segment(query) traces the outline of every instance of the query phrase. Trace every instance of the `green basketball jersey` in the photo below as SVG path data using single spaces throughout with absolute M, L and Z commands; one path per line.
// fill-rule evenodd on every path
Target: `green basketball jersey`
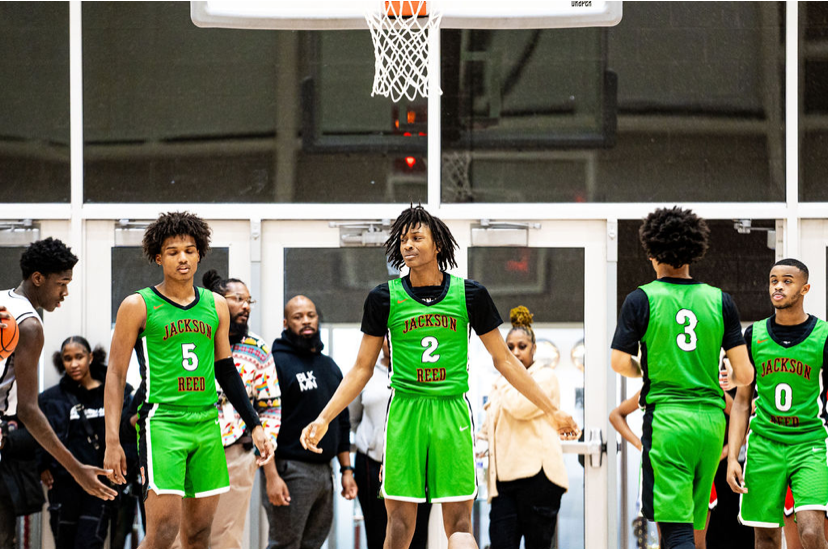
M 641 405 L 688 402 L 708 404 L 724 408 L 725 404 L 722 390 L 719 386 L 718 378 L 720 351 L 724 334 L 724 325 L 721 290 L 705 284 L 676 284 L 657 280 L 641 287 L 649 301 L 649 322 L 643 339 L 644 353 L 642 364 L 644 380 L 641 396 Z
M 464 279 L 446 274 L 449 278 L 447 293 L 443 298 L 430 304 L 422 304 L 404 288 L 402 278 L 389 281 L 390 305 L 388 324 L 391 355 L 391 367 L 390 384 L 393 389 L 403 392 L 434 396 L 455 396 L 468 392 L 468 361 L 469 319 L 466 305 Z
M 196 287 L 196 299 L 187 306 L 181 306 L 164 297 L 153 286 L 138 291 L 144 300 L 147 310 L 146 328 L 140 333 L 137 347 L 142 379 L 146 389 L 146 402 L 170 404 L 185 406 L 203 406 L 216 404 L 217 399 L 214 366 L 215 343 L 214 339 L 219 322 L 212 291 Z
M 828 436 L 823 421 L 825 395 L 821 394 L 821 377 L 825 344 L 828 337 L 828 323 L 817 319 L 812 331 L 806 339 L 798 344 L 786 348 L 775 342 L 768 332 L 769 318 L 752 324 L 751 355 L 756 369 L 755 396 L 756 411 L 749 424 L 750 429 L 769 439 L 784 443 L 795 443 L 811 441 L 822 441 Z

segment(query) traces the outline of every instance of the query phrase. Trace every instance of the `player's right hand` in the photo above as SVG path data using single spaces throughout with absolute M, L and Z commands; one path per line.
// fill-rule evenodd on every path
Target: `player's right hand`
M 300 436 L 300 442 L 304 449 L 309 450 L 315 453 L 322 453 L 322 449 L 317 447 L 318 444 L 328 430 L 328 423 L 320 418 L 318 418 L 304 428 Z
M 0 328 L 4 329 L 9 326 L 3 321 L 8 320 L 12 320 L 13 316 L 7 310 L 5 306 L 0 305 Z
M 734 493 L 741 494 L 745 494 L 749 490 L 745 487 L 742 468 L 740 463 L 735 459 L 728 459 L 727 476 L 727 481 Z
M 87 493 L 106 501 L 114 500 L 118 493 L 116 491 L 102 483 L 97 476 L 108 476 L 113 472 L 111 471 L 88 465 L 81 465 L 80 469 L 73 476 L 76 481 Z
M 125 475 L 127 468 L 126 458 L 123 449 L 121 445 L 113 443 L 106 446 L 103 467 L 107 470 L 106 474 L 110 481 L 115 484 L 122 485 L 126 483 Z
M 562 410 L 559 410 L 554 413 L 554 417 L 559 435 L 562 440 L 576 440 L 580 437 L 581 431 L 577 424 L 571 416 Z

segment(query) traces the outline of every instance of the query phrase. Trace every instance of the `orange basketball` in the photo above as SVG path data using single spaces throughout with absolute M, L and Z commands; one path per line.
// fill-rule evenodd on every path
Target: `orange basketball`
M 0 323 L 6 324 L 7 328 L 0 328 L 0 360 L 4 360 L 10 356 L 14 352 L 19 340 L 19 329 L 15 319 L 13 318 L 5 320 L 0 320 Z

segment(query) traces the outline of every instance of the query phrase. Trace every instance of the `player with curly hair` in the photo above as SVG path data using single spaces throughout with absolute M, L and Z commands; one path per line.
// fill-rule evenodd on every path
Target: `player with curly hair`
M 138 392 L 143 395 L 138 421 L 140 469 L 147 515 L 147 534 L 141 545 L 144 549 L 170 547 L 179 531 L 185 546 L 205 549 L 209 546 L 211 529 L 220 494 L 229 490 L 229 481 L 218 418 L 216 381 L 250 430 L 254 443 L 261 454 L 260 465 L 272 458 L 273 449 L 251 404 L 232 357 L 229 336 L 231 318 L 225 296 L 194 286 L 194 278 L 199 262 L 209 250 L 211 230 L 205 221 L 188 212 L 173 212 L 162 215 L 146 229 L 143 242 L 144 255 L 163 269 L 163 283 L 140 290 L 127 297 L 119 307 L 113 336 L 105 391 L 106 437 L 105 468 L 113 470 L 109 478 L 117 484 L 125 484 L 126 460 L 119 440 L 122 394 L 131 353 L 136 349 L 143 382 Z
M 418 502 L 441 502 L 446 533 L 455 540 L 453 545 L 474 546 L 471 530 L 471 511 L 477 488 L 475 479 L 471 411 L 465 394 L 468 390 L 468 347 L 471 329 L 475 331 L 492 357 L 495 367 L 522 394 L 551 417 L 562 439 L 578 438 L 579 430 L 571 416 L 558 409 L 507 347 L 498 329 L 501 319 L 487 290 L 478 283 L 448 274 L 444 271 L 457 265 L 453 254 L 457 244 L 447 226 L 420 206 L 410 206 L 394 221 L 386 247 L 390 264 L 410 270 L 407 275 L 374 288 L 366 299 L 362 324 L 363 338 L 356 362 L 318 418 L 304 429 L 300 438 L 304 447 L 315 451 L 331 420 L 359 395 L 371 377 L 385 337 L 388 333 L 391 351 L 390 382 L 392 393 L 387 417 L 384 468 L 381 490 L 388 513 L 386 549 L 401 549 L 409 546 L 415 529 Z
M 105 500 L 113 500 L 117 493 L 96 478 L 107 473 L 101 468 L 82 464 L 75 458 L 58 438 L 38 405 L 38 365 L 44 342 L 43 326 L 37 308 L 50 312 L 58 308 L 68 294 L 68 285 L 72 281 L 73 269 L 78 259 L 62 241 L 51 237 L 31 243 L 23 253 L 20 260 L 22 281 L 18 287 L 0 292 L 0 308 L 8 311 L 16 320 L 19 331 L 19 340 L 14 352 L 4 360 L 0 360 L 0 419 L 9 419 L 4 417 L 9 408 L 9 398 L 13 385 L 17 387 L 17 416 L 37 441 L 74 479 L 89 494 Z M 0 546 L 6 546 L 13 534 L 14 513 L 6 509 L 0 509 Z M 4 440 L 0 437 L 0 449 Z
M 695 548 L 693 530 L 704 530 L 710 492 L 723 444 L 725 425 L 725 397 L 720 383 L 730 386 L 744 386 L 752 383 L 753 375 L 741 329 L 738 311 L 730 296 L 719 289 L 696 281 L 690 277 L 690 265 L 703 257 L 708 247 L 709 228 L 705 222 L 691 211 L 675 207 L 668 209 L 659 209 L 647 216 L 639 231 L 640 239 L 656 274 L 656 280 L 631 292 L 623 304 L 612 343 L 611 365 L 614 371 L 627 377 L 644 377 L 639 404 L 645 409 L 642 443 L 642 511 L 647 520 L 658 522 L 665 547 L 686 549 Z M 731 365 L 724 379 L 719 379 L 720 349 L 724 349 Z M 636 358 L 641 344 L 641 364 Z

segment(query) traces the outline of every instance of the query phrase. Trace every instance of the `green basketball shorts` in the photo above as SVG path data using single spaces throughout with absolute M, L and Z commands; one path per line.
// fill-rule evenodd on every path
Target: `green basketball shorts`
M 414 395 L 393 391 L 386 419 L 386 440 L 381 494 L 384 498 L 403 501 L 420 502 L 430 501 L 435 503 L 473 500 L 477 493 L 473 446 L 474 431 L 470 405 L 464 395 L 445 397 Z
M 828 451 L 825 441 L 785 444 L 764 437 L 755 432 L 750 432 L 748 436 L 744 480 L 748 492 L 740 496 L 739 522 L 747 526 L 767 528 L 783 527 L 786 489 L 790 484 L 796 512 L 812 510 L 824 511 L 828 509 Z
M 647 519 L 657 522 L 692 523 L 695 530 L 704 530 L 708 511 L 713 481 L 723 446 L 725 427 L 725 416 L 721 408 L 702 404 L 660 404 L 649 406 L 644 414 L 642 468 L 642 512 Z
M 139 415 L 138 431 L 140 470 L 144 499 L 150 489 L 158 495 L 173 494 L 185 497 L 207 497 L 229 491 L 229 480 L 224 450 L 222 444 L 217 409 L 213 406 L 192 407 L 147 403 L 142 405 Z

